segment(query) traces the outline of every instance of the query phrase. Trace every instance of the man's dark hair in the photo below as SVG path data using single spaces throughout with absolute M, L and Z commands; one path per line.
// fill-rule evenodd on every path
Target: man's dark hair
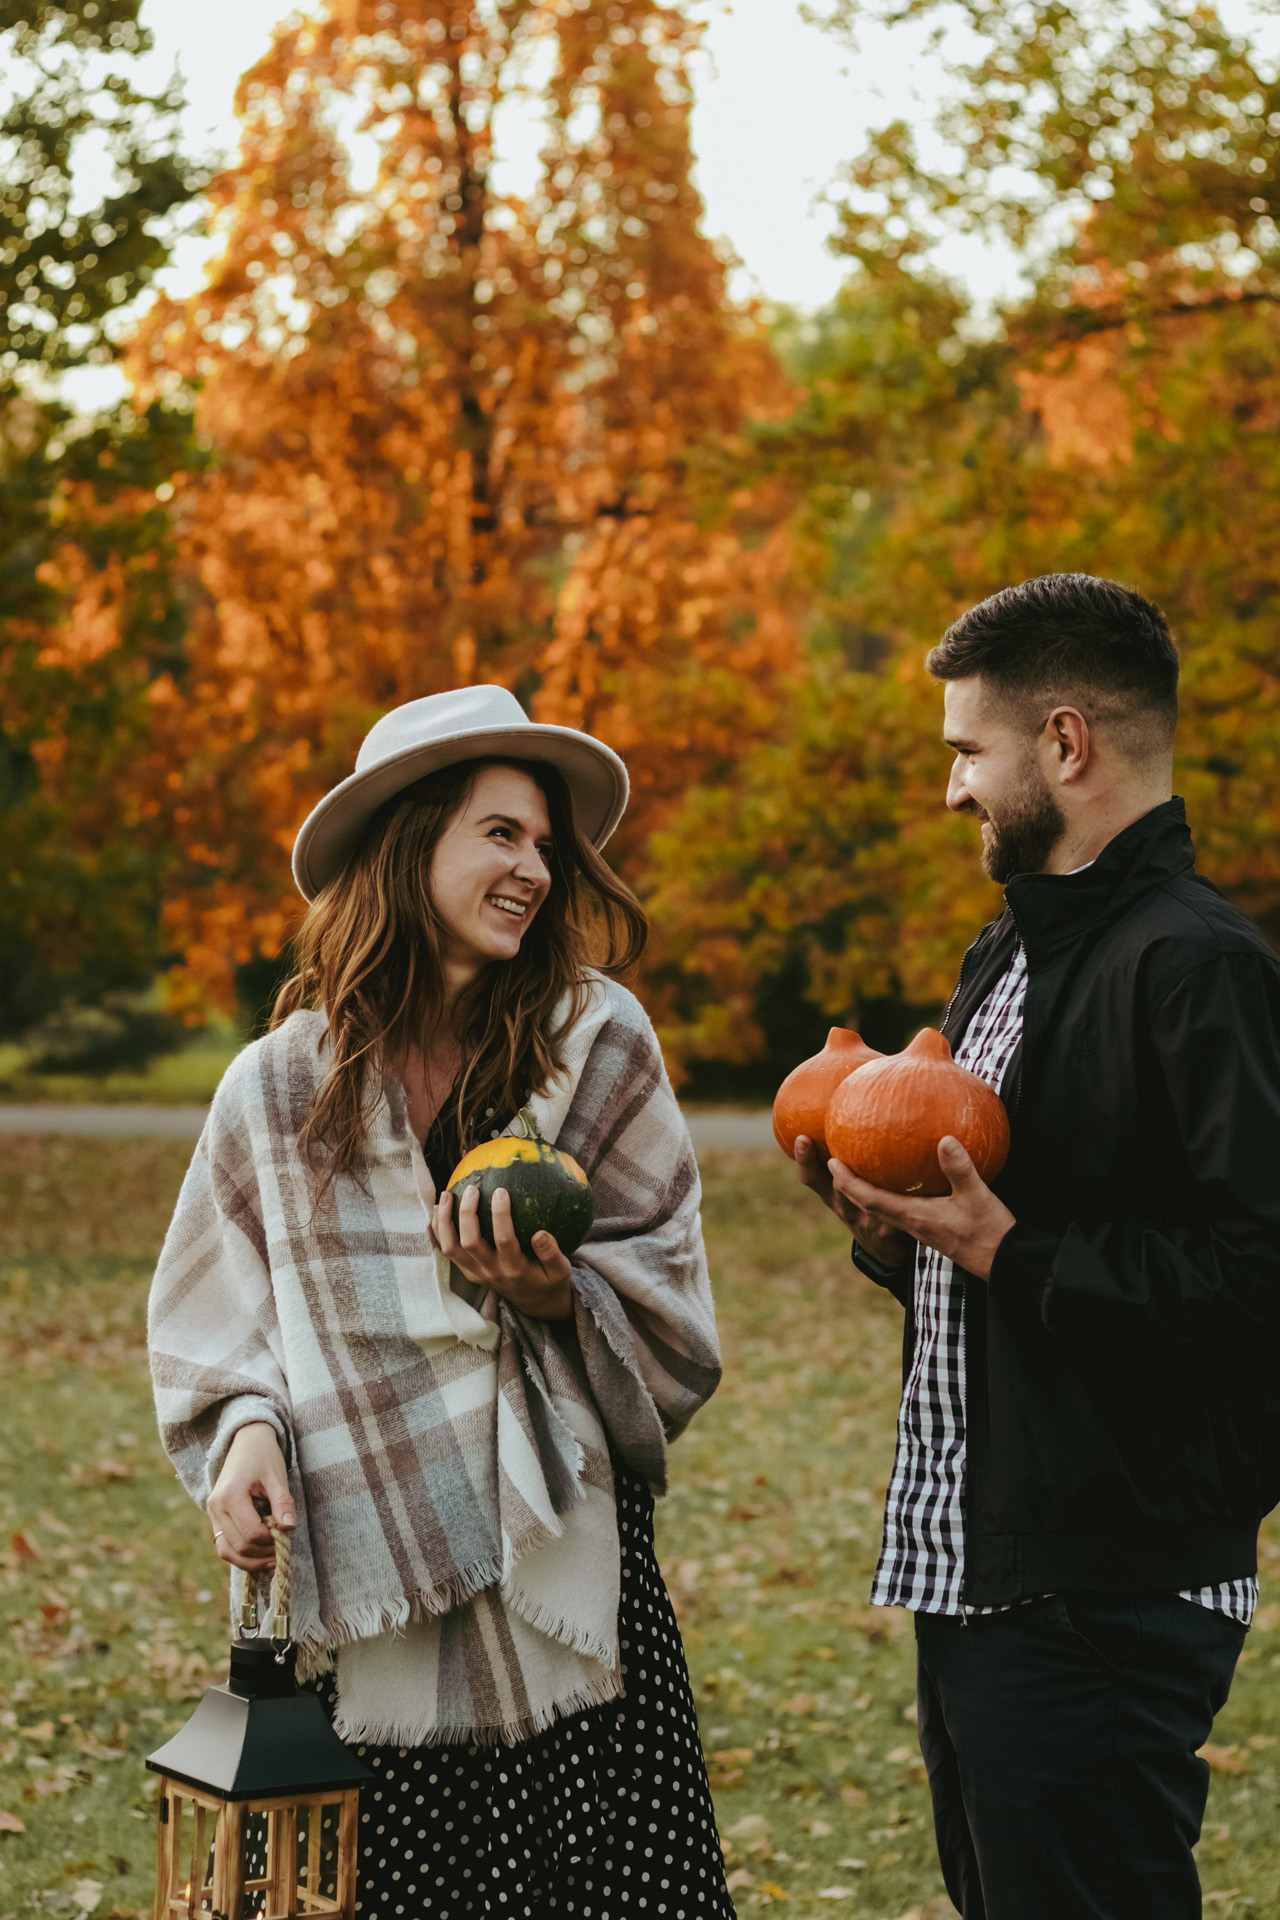
M 1113 727 L 1125 752 L 1138 759 L 1169 750 L 1177 720 L 1178 654 L 1166 620 L 1158 608 L 1131 589 L 1085 574 L 1048 574 L 1005 589 L 961 614 L 926 658 L 927 670 L 943 681 L 979 676 L 1003 702 L 1016 710 L 1030 731 L 1038 732 L 1056 705 L 1075 705 L 1090 723 Z

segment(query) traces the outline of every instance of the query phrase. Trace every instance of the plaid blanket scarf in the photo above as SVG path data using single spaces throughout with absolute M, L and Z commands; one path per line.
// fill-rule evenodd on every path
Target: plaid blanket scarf
M 428 1222 L 435 1192 L 395 1074 L 387 1073 L 369 1112 L 366 1161 L 358 1176 L 338 1176 L 323 1197 L 297 1141 L 325 1065 L 324 1016 L 302 1012 L 239 1055 L 221 1084 L 179 1198 L 152 1289 L 148 1333 L 161 1436 L 182 1482 L 204 1505 L 237 1430 L 254 1420 L 271 1423 L 280 1439 L 299 1516 L 293 1547 L 293 1628 L 306 1671 L 338 1661 L 340 1733 L 395 1742 L 525 1737 L 562 1713 L 621 1692 L 616 1628 L 618 1548 L 608 1447 L 664 1491 L 667 1447 L 719 1381 L 719 1352 L 698 1215 L 700 1188 L 692 1149 L 647 1016 L 626 988 L 595 975 L 590 1005 L 566 1038 L 564 1072 L 530 1103 L 544 1134 L 580 1161 L 594 1185 L 595 1225 L 572 1262 L 575 1318 L 568 1337 L 466 1281 L 436 1250 Z

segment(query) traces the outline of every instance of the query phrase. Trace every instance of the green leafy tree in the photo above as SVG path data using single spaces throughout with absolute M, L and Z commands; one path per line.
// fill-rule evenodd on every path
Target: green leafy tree
M 145 289 L 167 256 L 173 216 L 199 183 L 174 147 L 175 94 L 148 95 L 131 80 L 135 60 L 151 43 L 138 20 L 139 0 L 69 0 L 66 5 L 0 4 L 0 62 L 9 95 L 0 136 L 0 1038 L 23 1034 L 61 1007 L 145 986 L 160 961 L 159 884 L 168 856 L 160 839 L 122 798 L 134 767 L 149 750 L 151 696 L 181 662 L 181 617 L 169 583 L 166 507 L 172 476 L 196 459 L 185 415 L 124 407 L 99 423 L 84 422 L 51 394 L 50 378 L 70 367 L 110 361 L 115 352 L 109 321 Z M 75 171 L 89 137 L 112 164 L 114 184 L 97 205 L 81 208 Z
M 980 877 L 971 827 L 942 817 L 941 698 L 922 671 L 923 653 L 961 609 L 1014 580 L 1049 571 L 1088 571 L 1125 580 L 1162 604 L 1183 647 L 1183 711 L 1177 772 L 1207 872 L 1280 936 L 1277 535 L 1280 531 L 1280 219 L 1274 160 L 1280 129 L 1280 85 L 1207 7 L 1164 3 L 1136 24 L 1112 8 L 973 4 L 964 9 L 984 41 L 944 118 L 956 163 L 947 175 L 923 169 L 902 126 L 886 129 L 849 171 L 841 246 L 854 270 L 833 309 L 782 338 L 807 397 L 790 422 L 757 437 L 757 456 L 803 482 L 802 563 L 815 608 L 816 671 L 786 748 L 749 755 L 728 783 L 696 794 L 656 846 L 650 893 L 667 960 L 671 1049 L 688 1057 L 769 1047 L 765 1011 L 782 979 L 824 1015 L 862 1019 L 888 996 L 917 1017 L 944 997 L 964 945 L 999 897 Z M 957 230 L 1000 235 L 1023 248 L 1032 284 L 991 325 L 934 268 L 937 239 Z M 936 11 L 922 0 L 892 10 L 899 19 Z

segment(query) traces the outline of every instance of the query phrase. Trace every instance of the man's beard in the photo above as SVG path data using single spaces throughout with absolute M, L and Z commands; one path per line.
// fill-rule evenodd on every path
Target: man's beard
M 988 807 L 987 811 L 993 834 L 983 847 L 982 865 L 989 877 L 1001 886 L 1018 874 L 1041 872 L 1066 829 L 1066 817 L 1035 763 L 1029 767 L 1023 785 L 1001 805 L 998 814 Z

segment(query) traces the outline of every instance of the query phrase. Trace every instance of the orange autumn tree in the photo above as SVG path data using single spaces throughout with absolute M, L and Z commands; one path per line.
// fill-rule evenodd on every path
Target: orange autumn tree
M 774 722 L 773 681 L 795 661 L 779 590 L 787 559 L 773 487 L 732 491 L 715 456 L 749 414 L 778 406 L 781 378 L 753 328 L 726 305 L 721 261 L 698 229 L 701 206 L 689 178 L 687 59 L 695 34 L 678 10 L 649 1 L 336 0 L 320 13 L 288 21 L 240 87 L 241 153 L 211 190 L 223 251 L 199 296 L 155 308 L 135 346 L 134 374 L 143 392 L 191 388 L 211 467 L 180 490 L 176 509 L 193 598 L 187 671 L 157 707 L 171 764 L 165 795 L 187 857 L 169 912 L 189 991 L 230 997 L 235 969 L 278 954 L 297 910 L 286 862 L 296 825 L 319 794 L 350 768 L 361 732 L 388 705 L 470 680 L 502 681 L 546 717 L 592 727 L 634 758 L 641 804 L 629 846 L 704 769 Z M 535 95 L 545 119 L 539 183 L 524 199 L 501 191 L 495 173 L 504 116 Z

